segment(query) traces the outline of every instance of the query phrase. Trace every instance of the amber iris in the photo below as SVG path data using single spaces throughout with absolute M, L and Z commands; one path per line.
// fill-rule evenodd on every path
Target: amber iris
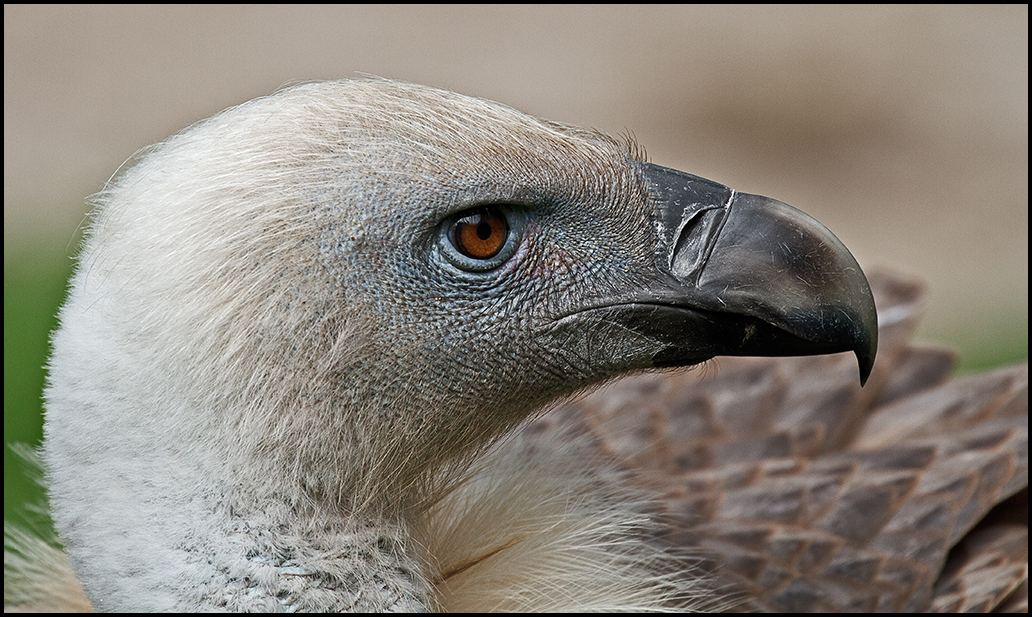
M 483 260 L 495 256 L 505 244 L 508 234 L 508 225 L 503 215 L 494 207 L 479 207 L 462 214 L 454 220 L 449 231 L 449 238 L 456 249 L 466 257 Z

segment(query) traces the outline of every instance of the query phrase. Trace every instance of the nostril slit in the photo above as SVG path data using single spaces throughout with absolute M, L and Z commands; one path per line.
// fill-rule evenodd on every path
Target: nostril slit
M 718 236 L 726 210 L 725 206 L 696 210 L 682 221 L 674 237 L 669 256 L 669 270 L 677 279 L 684 283 L 694 283 L 712 251 L 714 240 Z

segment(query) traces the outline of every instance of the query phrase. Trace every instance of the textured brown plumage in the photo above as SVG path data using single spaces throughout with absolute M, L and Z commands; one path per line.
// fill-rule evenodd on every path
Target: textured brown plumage
M 851 355 L 798 358 L 721 358 L 702 370 L 631 376 L 539 420 L 534 429 L 543 433 L 573 421 L 594 436 L 597 447 L 626 462 L 643 484 L 661 496 L 665 532 L 659 541 L 702 555 L 719 588 L 744 609 L 786 611 L 928 611 L 1027 610 L 1027 446 L 1028 364 L 949 380 L 954 361 L 951 352 L 913 344 L 910 339 L 922 310 L 922 286 L 900 276 L 882 272 L 870 278 L 880 314 L 880 354 L 867 387 L 857 385 Z

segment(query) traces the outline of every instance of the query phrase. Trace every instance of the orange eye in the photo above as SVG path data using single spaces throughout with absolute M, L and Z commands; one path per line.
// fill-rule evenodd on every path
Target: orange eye
M 509 231 L 508 224 L 496 207 L 479 207 L 471 210 L 454 220 L 449 230 L 449 238 L 454 247 L 464 256 L 480 260 L 488 259 L 496 255 L 504 247 Z

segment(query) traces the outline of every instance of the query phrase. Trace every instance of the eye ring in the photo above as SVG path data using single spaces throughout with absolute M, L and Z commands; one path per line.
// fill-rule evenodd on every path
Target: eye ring
M 523 223 L 523 212 L 520 207 L 508 204 L 491 204 L 472 207 L 455 214 L 443 221 L 438 230 L 438 245 L 440 253 L 454 266 L 464 271 L 476 273 L 490 271 L 505 263 L 518 249 Z
M 478 260 L 487 260 L 497 255 L 504 247 L 509 234 L 509 224 L 498 208 L 494 206 L 481 206 L 462 213 L 449 224 L 448 237 L 453 247 L 465 257 Z

